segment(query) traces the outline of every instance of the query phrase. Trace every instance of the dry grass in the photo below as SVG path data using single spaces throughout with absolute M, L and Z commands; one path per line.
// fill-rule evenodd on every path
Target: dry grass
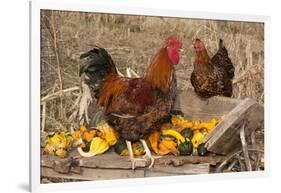
M 60 92 L 58 98 L 50 100 L 46 103 L 46 109 L 47 113 L 45 122 L 47 130 L 57 130 L 66 129 L 80 122 L 76 119 L 69 120 L 74 108 L 77 107 L 77 96 L 79 96 L 79 89 L 71 92 L 64 93 L 59 91 L 76 86 L 80 86 L 81 81 L 78 75 L 79 63 L 79 55 L 96 45 L 106 48 L 109 51 L 121 72 L 125 71 L 126 67 L 130 67 L 141 75 L 146 68 L 152 56 L 162 44 L 163 40 L 170 35 L 177 35 L 183 42 L 183 51 L 180 63 L 177 67 L 177 76 L 180 89 L 186 89 L 191 87 L 190 80 L 190 75 L 193 69 L 192 65 L 194 58 L 194 54 L 191 43 L 192 38 L 197 37 L 201 38 L 205 43 L 210 55 L 214 54 L 218 47 L 218 38 L 223 39 L 235 66 L 234 93 L 233 98 L 243 98 L 250 97 L 263 104 L 264 98 L 264 29 L 262 23 L 239 22 L 172 18 L 136 16 L 116 15 L 70 12 L 54 11 L 41 11 L 41 38 L 42 42 L 41 53 L 41 96 L 43 97 L 50 94 Z

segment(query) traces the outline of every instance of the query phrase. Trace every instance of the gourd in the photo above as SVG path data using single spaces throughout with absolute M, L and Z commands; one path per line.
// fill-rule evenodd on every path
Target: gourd
M 207 154 L 207 150 L 205 146 L 205 143 L 202 143 L 198 146 L 197 151 L 199 156 L 203 156 Z
M 178 146 L 178 149 L 180 153 L 180 155 L 191 155 L 193 152 L 193 145 L 191 141 L 186 141 L 182 143 L 181 142 Z
M 119 139 L 115 145 L 114 147 L 114 151 L 118 154 L 122 156 L 128 156 L 129 154 L 129 153 L 125 140 L 121 139 Z M 136 142 L 132 144 L 132 148 L 134 155 L 139 156 L 144 154 L 144 149 L 141 143 L 140 142 Z
M 118 154 L 122 156 L 128 156 L 129 154 L 126 143 L 125 144 L 125 140 L 121 139 L 119 139 L 115 145 L 114 147 L 114 151 Z
M 84 152 L 82 148 L 80 147 L 77 149 L 79 153 L 82 157 L 92 157 L 103 153 L 109 149 L 109 145 L 106 140 L 103 139 L 99 137 L 94 137 L 92 140 L 90 145 L 89 152 Z
M 189 128 L 184 128 L 186 129 L 182 130 L 181 135 L 182 133 L 182 136 L 191 140 L 193 136 L 193 130 Z

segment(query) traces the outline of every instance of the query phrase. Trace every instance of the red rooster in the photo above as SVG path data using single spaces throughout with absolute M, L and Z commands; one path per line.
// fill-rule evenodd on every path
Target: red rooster
M 94 89 L 95 95 L 99 106 L 105 108 L 105 115 L 106 119 L 111 126 L 116 129 L 120 137 L 125 139 L 128 148 L 133 170 L 137 160 L 133 155 L 131 142 L 139 140 L 142 142 L 146 153 L 142 160 L 151 161 L 150 168 L 154 164 L 154 159 L 144 139 L 154 130 L 159 128 L 159 123 L 168 117 L 175 100 L 176 94 L 176 81 L 174 65 L 178 65 L 180 58 L 179 51 L 183 44 L 175 37 L 168 37 L 165 41 L 163 46 L 154 57 L 145 73 L 143 78 L 135 78 L 119 77 L 115 64 L 110 56 L 104 48 L 95 48 L 84 54 L 79 57 L 88 59 L 85 64 L 81 66 L 80 73 L 85 73 L 89 78 L 87 84 Z
M 191 75 L 191 82 L 197 94 L 202 97 L 209 97 L 217 95 L 221 95 L 229 97 L 233 96 L 232 95 L 232 80 L 234 76 L 234 67 L 229 57 L 226 49 L 223 45 L 223 41 L 220 39 L 219 45 L 219 49 L 215 55 L 211 59 L 209 56 L 203 42 L 199 39 L 193 40 L 193 45 L 196 53 L 196 57 L 194 63 L 194 69 Z

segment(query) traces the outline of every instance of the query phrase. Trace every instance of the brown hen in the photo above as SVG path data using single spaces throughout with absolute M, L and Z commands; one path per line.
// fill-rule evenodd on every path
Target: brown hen
M 191 75 L 191 83 L 194 88 L 196 93 L 200 96 L 205 98 L 210 97 L 217 95 L 222 95 L 228 97 L 232 97 L 232 80 L 234 76 L 234 67 L 228 55 L 227 49 L 225 47 L 221 39 L 219 43 L 219 48 L 216 54 L 211 58 L 209 56 L 203 42 L 199 39 L 193 40 L 193 45 L 196 53 L 196 57 L 194 63 L 194 69 Z

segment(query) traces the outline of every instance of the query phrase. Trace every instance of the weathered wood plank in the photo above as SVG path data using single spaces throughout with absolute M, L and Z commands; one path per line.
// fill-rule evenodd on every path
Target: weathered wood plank
M 192 164 L 207 163 L 211 165 L 215 165 L 224 161 L 227 158 L 224 156 L 185 156 L 178 156 L 180 157 L 171 156 L 167 155 L 155 160 L 155 164 L 158 165 L 172 165 L 178 167 L 176 166 L 181 166 L 185 164 Z
M 53 169 L 46 167 L 41 167 L 41 177 L 61 178 L 66 179 L 84 180 L 88 181 L 114 179 L 121 179 L 134 178 L 149 177 L 164 176 L 187 175 L 201 174 L 205 174 L 209 173 L 210 169 L 210 165 L 206 163 L 202 164 L 187 164 L 179 167 L 175 167 L 170 165 L 162 166 L 164 165 L 157 165 L 152 168 L 138 169 L 134 170 L 128 169 L 110 169 L 88 168 L 82 168 L 82 174 L 76 174 L 72 173 L 66 174 L 56 173 Z
M 80 167 L 98 168 L 113 169 L 131 169 L 132 165 L 130 160 L 129 160 L 127 156 L 120 156 L 114 152 L 107 152 L 107 153 L 100 155 L 88 158 L 79 157 L 76 153 L 72 153 L 68 156 L 78 157 Z M 52 167 L 54 161 L 58 161 L 63 162 L 67 160 L 66 158 L 64 159 L 59 158 L 54 156 L 46 155 L 42 155 L 41 158 L 41 166 L 50 167 Z
M 89 168 L 82 168 L 82 174 L 75 174 L 73 173 L 63 174 L 55 172 L 53 169 L 46 167 L 41 167 L 41 177 L 61 178 L 66 179 L 87 180 L 91 181 L 98 180 L 119 179 L 135 178 L 139 178 L 144 177 L 144 170 L 134 170 L 114 169 L 109 169 Z
M 206 148 L 210 151 L 221 154 L 226 155 L 235 149 L 241 148 L 241 144 L 239 134 L 239 130 L 241 122 L 243 119 L 247 118 L 247 113 L 255 103 L 251 100 L 246 100 L 241 103 L 228 114 L 216 127 L 206 138 Z
M 79 158 L 79 165 L 82 167 L 96 168 L 115 169 L 131 169 L 131 162 L 129 161 L 127 156 L 120 156 L 114 152 L 108 152 L 106 153 L 95 157 L 87 158 Z M 181 166 L 185 164 L 190 164 L 207 163 L 212 165 L 216 165 L 216 164 L 224 161 L 225 160 L 225 156 L 203 156 L 205 157 L 199 156 L 180 156 L 176 157 L 171 155 L 166 155 L 156 159 L 155 161 L 155 165 L 166 165 Z M 48 167 L 52 167 L 55 160 L 56 161 L 65 162 L 68 160 L 66 159 L 62 159 L 54 156 L 46 155 L 42 155 L 41 158 L 41 166 Z M 78 155 L 72 153 L 73 154 L 70 155 L 74 157 Z
M 149 169 L 145 169 L 145 177 L 167 176 L 184 175 L 204 174 L 208 174 L 210 171 L 210 164 L 205 163 L 203 164 L 186 164 L 182 166 L 178 167 L 176 167 L 169 165 L 165 166 L 161 165 L 156 165 L 153 167 Z
M 239 104 L 240 100 L 224 97 L 219 97 L 219 96 L 208 98 L 210 99 L 205 99 L 197 96 L 195 92 L 190 89 L 185 91 L 180 92 L 180 93 L 177 97 L 174 107 L 175 110 L 180 110 L 184 113 L 186 118 L 189 119 L 201 119 L 205 121 L 208 121 L 213 118 L 217 118 L 221 116 L 221 115 L 225 115 L 229 112 Z
M 219 137 L 219 133 L 221 135 L 232 126 L 236 126 L 234 125 L 233 125 L 237 119 L 242 119 L 242 117 L 241 116 L 245 114 L 245 110 L 246 112 L 254 103 L 254 101 L 249 99 L 248 100 L 246 99 L 240 103 L 227 114 L 227 115 L 206 138 L 207 142 L 210 138 L 216 139 L 213 136 Z
M 108 152 L 108 153 L 100 155 L 96 157 L 88 158 L 81 158 L 81 166 L 86 167 L 106 168 L 110 168 L 115 169 L 113 168 L 126 169 L 130 169 L 132 168 L 132 164 L 128 156 L 121 156 L 117 154 L 114 152 Z
M 242 147 L 241 144 L 239 131 L 239 126 L 243 120 L 247 120 L 247 126 L 245 132 L 245 136 L 248 137 L 251 132 L 257 128 L 263 119 L 263 107 L 252 100 L 249 99 L 242 102 L 234 109 L 217 125 L 213 132 L 208 135 L 206 139 L 206 146 L 209 151 L 214 152 L 220 154 L 226 155 L 233 151 L 234 149 L 238 149 Z

